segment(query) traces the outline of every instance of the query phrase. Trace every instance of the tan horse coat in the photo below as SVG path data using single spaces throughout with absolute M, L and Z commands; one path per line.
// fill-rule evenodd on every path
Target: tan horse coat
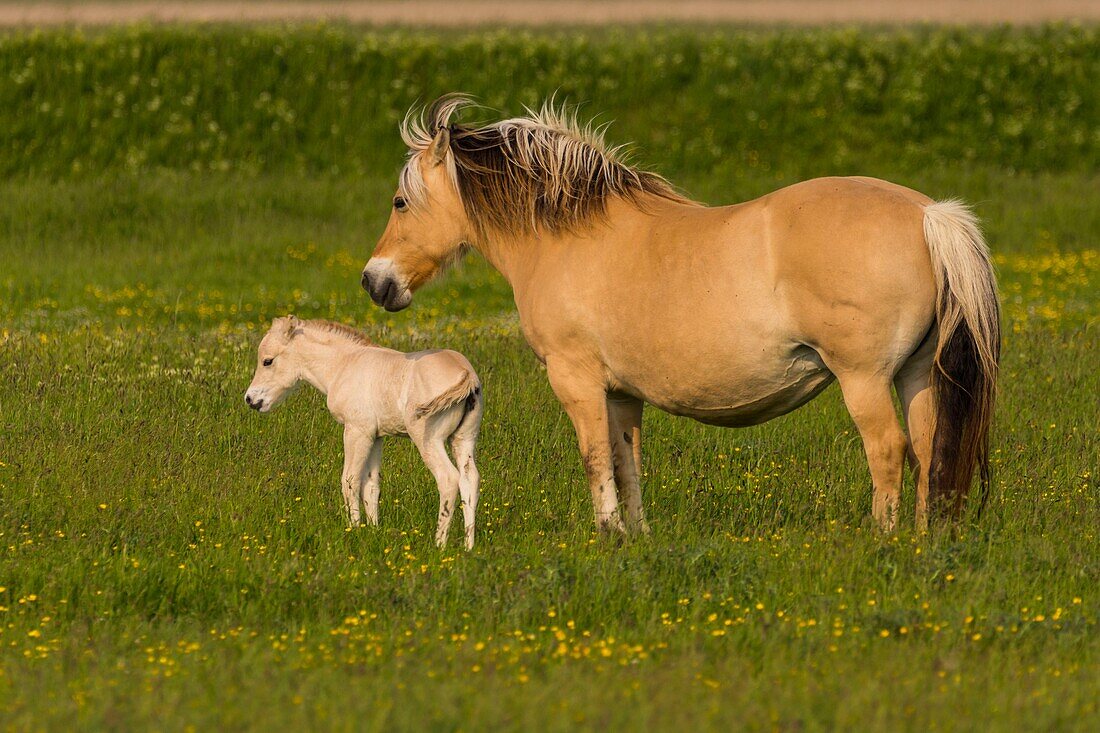
M 906 453 L 917 477 L 917 524 L 926 524 L 930 484 L 957 509 L 976 466 L 983 467 L 999 345 L 996 289 L 985 246 L 971 213 L 955 202 L 939 203 L 901 186 L 869 178 L 829 178 L 805 181 L 744 204 L 709 208 L 684 200 L 646 173 L 638 181 L 585 130 L 544 114 L 475 129 L 449 124 L 437 102 L 435 127 L 405 134 L 415 143 L 391 220 L 364 272 L 364 285 L 376 301 L 392 310 L 407 306 L 414 292 L 467 246 L 480 251 L 511 283 L 525 336 L 546 368 L 553 388 L 576 428 L 599 526 L 645 528 L 639 483 L 643 403 L 719 426 L 752 425 L 789 412 L 813 398 L 836 377 L 863 440 L 874 486 L 872 513 L 882 528 L 894 528 Z M 563 225 L 554 230 L 554 200 L 526 181 L 557 158 L 567 158 L 552 175 L 568 178 L 573 169 L 594 162 L 577 176 L 578 198 L 591 190 L 592 176 L 615 175 L 598 205 L 578 213 L 568 199 L 558 206 Z M 496 202 L 518 207 L 511 230 L 474 208 Z M 498 131 L 501 159 L 484 158 L 488 130 Z M 891 394 L 893 385 L 901 401 L 909 435 L 899 425 Z M 533 186 L 527 197 L 477 187 Z M 480 167 L 501 169 L 501 179 L 479 180 Z M 543 158 L 528 150 L 548 139 Z M 476 137 L 465 150 L 460 135 Z M 525 180 L 508 168 L 521 167 Z

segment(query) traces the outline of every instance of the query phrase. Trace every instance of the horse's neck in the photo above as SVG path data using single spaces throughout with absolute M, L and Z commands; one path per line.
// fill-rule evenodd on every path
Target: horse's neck
M 518 280 L 523 281 L 525 272 L 531 268 L 531 261 L 537 254 L 534 248 L 538 245 L 532 238 L 524 237 L 493 237 L 488 241 L 475 247 L 479 252 L 505 279 L 514 289 Z
M 357 345 L 335 338 L 322 339 L 306 332 L 296 346 L 296 352 L 300 367 L 301 377 L 324 394 L 328 394 L 336 378 L 353 351 L 357 350 Z
M 633 204 L 622 200 L 613 200 L 608 203 L 607 218 L 593 225 L 589 232 L 556 234 L 548 233 L 535 234 L 491 235 L 486 242 L 480 243 L 475 247 L 494 268 L 498 270 L 517 292 L 529 282 L 538 279 L 537 273 L 540 267 L 552 267 L 561 260 L 557 257 L 544 255 L 557 249 L 561 246 L 569 246 L 569 240 L 577 241 L 590 237 L 594 239 L 607 239 L 610 247 L 616 231 L 625 229 L 636 233 L 652 226 L 657 219 L 680 208 L 696 208 L 695 204 L 671 201 L 653 196 L 643 202 L 644 210 Z

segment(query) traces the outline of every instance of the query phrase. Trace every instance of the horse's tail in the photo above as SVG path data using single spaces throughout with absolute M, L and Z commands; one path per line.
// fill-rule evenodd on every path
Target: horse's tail
M 1000 310 L 996 282 L 989 251 L 972 210 L 957 200 L 930 203 L 924 210 L 923 231 L 931 256 L 936 287 L 936 319 L 938 336 L 931 378 L 935 417 L 932 458 L 929 473 L 930 499 L 933 509 L 959 517 L 977 468 L 982 493 L 979 513 L 984 506 L 990 485 L 989 442 L 1000 356 Z
M 420 418 L 441 412 L 460 402 L 468 399 L 470 395 L 480 390 L 480 381 L 475 373 L 467 369 L 453 386 L 442 392 L 427 402 L 420 405 L 415 409 L 415 417 Z

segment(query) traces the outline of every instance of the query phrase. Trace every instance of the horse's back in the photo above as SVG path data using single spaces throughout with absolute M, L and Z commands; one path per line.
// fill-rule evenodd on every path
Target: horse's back
M 812 219 L 818 224 L 825 220 L 849 226 L 865 224 L 866 220 L 885 218 L 892 224 L 920 223 L 924 207 L 933 202 L 931 198 L 919 192 L 896 183 L 869 177 L 854 176 L 850 177 L 822 177 L 795 183 L 767 194 L 749 204 L 763 207 L 773 220 L 782 219 L 792 223 L 804 219 Z
M 431 402 L 434 398 L 451 390 L 461 383 L 480 384 L 480 381 L 472 365 L 464 355 L 456 351 L 445 349 L 433 349 L 406 354 L 406 358 L 411 361 L 409 376 L 409 405 L 416 406 Z
M 413 367 L 417 372 L 430 378 L 440 377 L 445 380 L 450 376 L 466 373 L 476 374 L 472 365 L 462 353 L 448 349 L 432 349 L 409 353 L 405 356 L 413 362 Z

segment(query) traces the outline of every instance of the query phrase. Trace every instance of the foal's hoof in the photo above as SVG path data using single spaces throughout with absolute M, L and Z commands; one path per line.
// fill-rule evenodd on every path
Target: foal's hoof
M 627 533 L 626 528 L 620 516 L 616 513 L 606 517 L 597 518 L 597 527 L 602 535 L 614 537 L 624 537 Z

